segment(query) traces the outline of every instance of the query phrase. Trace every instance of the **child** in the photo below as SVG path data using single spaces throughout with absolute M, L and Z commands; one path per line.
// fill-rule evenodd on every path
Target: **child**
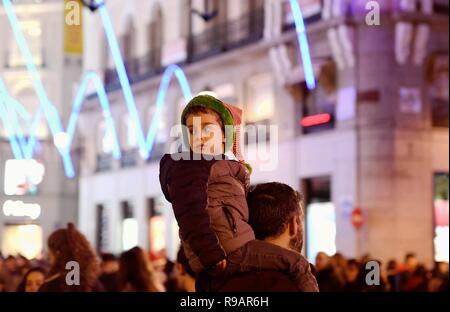
M 239 127 L 241 123 L 241 109 L 225 104 L 212 96 L 200 95 L 191 100 L 182 113 L 183 139 L 190 147 L 190 152 L 163 156 L 160 165 L 160 182 L 165 197 L 172 205 L 179 227 L 181 242 L 192 269 L 198 273 L 205 270 L 212 274 L 232 274 L 238 272 L 267 269 L 271 269 L 287 271 L 301 289 L 302 278 L 306 277 L 314 279 L 309 268 L 309 264 L 299 253 L 282 248 L 275 245 L 255 240 L 254 232 L 248 223 L 249 213 L 246 198 L 249 188 L 249 173 L 252 169 L 244 163 L 239 148 Z M 234 260 L 227 263 L 227 259 Z

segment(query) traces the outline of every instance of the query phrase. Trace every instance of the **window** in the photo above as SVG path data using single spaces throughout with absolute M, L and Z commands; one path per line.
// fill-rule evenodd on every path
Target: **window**
M 444 15 L 448 16 L 449 8 L 449 1 L 447 0 L 434 0 L 433 3 L 433 12 L 435 12 L 438 14 Z
M 137 246 L 138 242 L 138 224 L 137 219 L 134 218 L 133 210 L 133 206 L 131 202 L 127 201 L 121 202 L 122 218 L 122 249 L 125 251 Z
M 41 22 L 37 20 L 27 20 L 19 22 L 20 27 L 23 32 L 25 39 L 30 50 L 33 61 L 37 66 L 43 66 L 44 64 L 43 56 L 42 33 Z M 26 65 L 25 61 L 22 57 L 18 44 L 17 44 L 15 36 L 11 36 L 10 49 L 7 66 L 12 67 L 22 67 Z
M 163 25 L 163 18 L 161 6 L 157 3 L 152 10 L 152 18 L 150 23 L 148 27 L 149 35 L 149 64 L 151 69 L 157 69 L 161 67 L 161 52 L 163 44 L 163 36 L 164 32 Z
M 168 110 L 167 106 L 164 103 L 162 109 L 157 127 L 152 150 L 149 161 L 160 159 L 165 152 L 166 144 L 169 140 L 169 133 L 170 129 L 169 125 Z M 149 130 L 152 125 L 154 116 L 156 112 L 156 104 L 149 108 Z
M 133 57 L 135 53 L 135 47 L 136 41 L 135 37 L 136 35 L 136 31 L 135 26 L 131 17 L 129 17 L 127 21 L 124 34 L 122 36 L 121 41 L 121 45 L 123 57 L 126 60 L 131 60 Z
M 138 70 L 136 59 L 135 60 L 136 54 L 136 36 L 137 34 L 135 26 L 133 22 L 132 17 L 129 17 L 126 24 L 125 31 L 121 38 L 121 45 L 122 55 L 125 62 L 125 66 L 128 76 L 132 79 L 136 74 Z
M 212 16 L 216 16 L 212 19 L 211 27 L 222 25 L 227 21 L 227 1 L 211 0 L 204 0 L 204 12 L 208 13 Z
M 175 259 L 180 245 L 178 224 L 173 214 L 173 212 L 169 204 L 162 195 L 158 195 L 147 200 L 148 231 L 149 252 L 153 255 L 161 254 L 165 251 L 169 259 Z
M 4 191 L 6 195 L 24 195 L 28 194 L 35 195 L 38 193 L 38 186 L 43 180 L 45 172 L 45 167 L 42 163 L 37 161 L 34 159 L 29 160 L 19 159 L 10 159 L 5 161 Z
M 337 80 L 336 67 L 334 62 L 330 61 L 321 66 L 317 87 L 313 90 L 308 90 L 305 83 L 303 86 L 303 116 L 300 122 L 305 134 L 327 130 L 334 128 L 334 122 L 337 99 Z
M 274 117 L 274 84 L 272 76 L 269 74 L 261 74 L 250 79 L 247 84 L 247 104 L 245 108 L 245 118 L 246 122 L 251 124 L 260 122 L 270 120 Z
M 98 127 L 97 138 L 97 145 L 99 149 L 97 153 L 97 169 L 96 167 L 97 172 L 110 170 L 112 165 L 112 154 L 115 142 L 114 135 L 110 129 L 106 125 L 105 121 L 102 121 Z
M 122 148 L 123 146 L 121 161 L 121 168 L 132 167 L 137 164 L 138 154 L 138 127 L 136 121 L 130 116 L 132 115 L 126 114 L 122 119 Z
M 331 182 L 329 177 L 316 177 L 318 178 L 303 179 L 302 184 L 303 193 L 305 196 L 306 218 L 306 254 L 309 261 L 313 263 L 318 252 L 324 252 L 330 255 L 336 254 L 336 217 L 335 206 L 331 200 Z
M 124 150 L 128 150 L 135 149 L 138 145 L 138 139 L 137 141 L 138 133 L 138 128 L 137 124 L 135 120 L 131 115 L 127 114 L 122 118 L 122 126 L 121 130 L 122 136 L 122 145 Z
M 150 198 L 148 201 L 149 230 L 149 248 L 150 252 L 156 254 L 162 250 L 166 248 L 166 242 L 165 238 L 166 234 L 166 227 L 163 213 L 166 203 L 162 197 L 158 197 L 154 198 Z
M 449 54 L 435 54 L 430 57 L 426 67 L 427 77 L 426 76 L 429 98 L 432 111 L 432 123 L 433 127 L 449 127 Z
M 302 11 L 303 17 L 306 22 L 318 19 L 321 15 L 321 0 L 299 0 L 299 4 Z M 284 0 L 282 4 L 283 16 L 283 30 L 286 30 L 295 28 L 295 23 L 293 14 L 291 9 L 290 0 Z
M 107 154 L 111 154 L 113 150 L 114 146 L 114 136 L 112 132 L 106 125 L 105 121 L 101 121 L 98 131 L 98 137 L 99 143 L 98 141 L 98 146 L 100 146 L 100 153 Z
M 102 204 L 98 204 L 97 206 L 96 204 L 96 215 L 97 213 L 96 220 L 96 244 L 97 250 L 101 252 L 104 251 L 108 250 L 108 237 L 107 239 L 108 231 L 108 227 L 107 208 L 106 206 Z
M 269 125 L 274 117 L 275 94 L 274 96 L 274 82 L 272 76 L 269 74 L 260 74 L 249 79 L 247 83 L 246 90 L 247 97 L 244 112 L 245 123 L 246 123 L 244 136 L 245 144 L 251 144 L 265 141 L 269 141 L 270 137 Z

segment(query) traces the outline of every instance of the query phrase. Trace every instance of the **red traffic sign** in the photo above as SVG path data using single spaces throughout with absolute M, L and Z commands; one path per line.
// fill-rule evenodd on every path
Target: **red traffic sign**
M 364 222 L 363 213 L 361 209 L 362 208 L 354 208 L 351 215 L 351 222 L 354 227 L 354 228 L 359 229 L 363 226 Z

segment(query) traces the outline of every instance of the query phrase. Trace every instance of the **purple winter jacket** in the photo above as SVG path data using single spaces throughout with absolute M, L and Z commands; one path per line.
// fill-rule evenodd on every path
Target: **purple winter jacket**
M 188 153 L 166 154 L 160 161 L 160 182 L 162 190 L 167 200 L 172 203 L 174 214 L 179 226 L 179 235 L 191 268 L 197 272 L 210 268 L 223 259 L 230 253 L 245 245 L 246 243 L 255 239 L 254 232 L 248 223 L 249 213 L 246 198 L 249 188 L 249 174 L 245 168 L 240 162 L 233 160 L 228 160 L 224 154 L 222 160 L 209 160 L 197 154 L 198 160 L 194 160 L 192 152 Z

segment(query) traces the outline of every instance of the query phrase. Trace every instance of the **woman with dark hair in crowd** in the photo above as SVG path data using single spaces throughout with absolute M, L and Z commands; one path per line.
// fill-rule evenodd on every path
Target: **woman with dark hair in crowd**
M 48 239 L 48 244 L 50 267 L 49 277 L 45 282 L 40 289 L 41 292 L 76 292 L 105 291 L 98 279 L 99 273 L 99 261 L 89 242 L 83 234 L 78 231 L 71 222 L 66 229 L 59 229 L 52 233 Z M 76 271 L 79 267 L 79 272 Z
M 46 273 L 44 269 L 39 267 L 35 267 L 28 270 L 25 274 L 22 280 L 17 289 L 17 292 L 38 292 L 41 286 L 44 284 L 45 278 Z
M 122 253 L 119 260 L 120 264 L 118 276 L 118 290 L 124 292 L 154 292 L 163 291 L 155 282 L 153 276 L 153 269 L 144 252 L 140 247 L 135 247 Z
M 347 262 L 344 273 L 345 275 L 345 280 L 346 282 L 344 287 L 344 291 L 349 292 L 361 292 L 361 291 L 363 287 L 363 273 L 364 273 L 362 265 L 355 259 L 351 259 Z

